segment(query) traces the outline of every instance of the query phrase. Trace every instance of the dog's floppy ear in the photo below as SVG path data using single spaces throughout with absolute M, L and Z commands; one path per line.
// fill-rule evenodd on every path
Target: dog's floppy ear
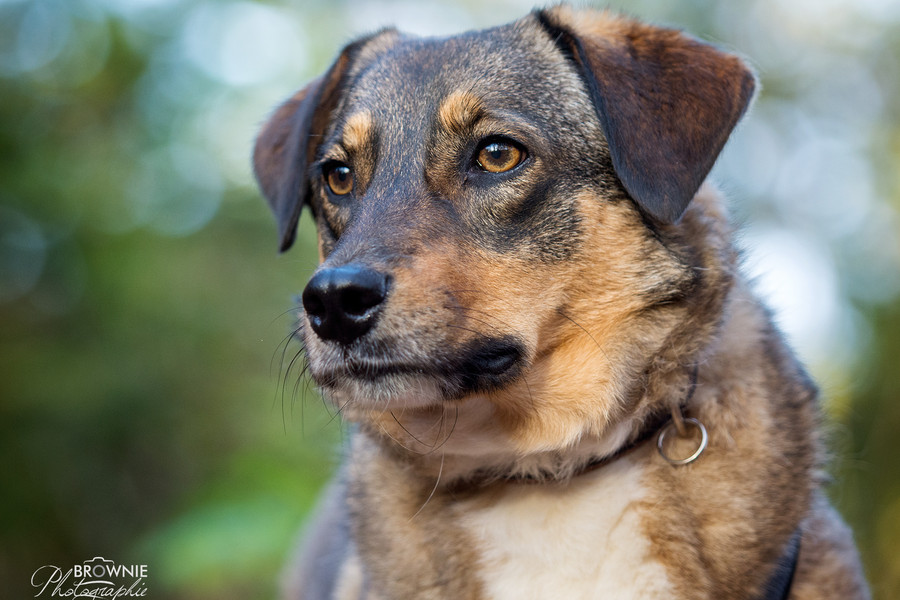
M 287 250 L 293 243 L 300 214 L 309 192 L 308 168 L 315 155 L 317 144 L 322 139 L 333 111 L 340 99 L 347 75 L 363 49 L 378 36 L 389 38 L 392 31 L 384 30 L 373 35 L 356 41 L 346 46 L 326 73 L 313 81 L 277 108 L 263 127 L 256 140 L 253 153 L 254 173 L 261 189 L 275 215 L 278 224 L 281 251 Z
M 253 155 L 254 172 L 259 186 L 275 215 L 278 225 L 281 251 L 287 250 L 293 243 L 301 209 L 307 194 L 307 171 L 308 156 L 307 147 L 313 121 L 328 74 L 313 81 L 277 108 L 263 127 L 256 140 Z
M 674 30 L 650 26 L 596 11 L 575 11 L 565 5 L 535 13 L 538 20 L 566 55 L 573 59 L 586 83 L 608 142 L 615 171 L 625 188 L 640 208 L 660 222 L 672 223 L 677 221 L 708 174 L 732 130 L 750 103 L 756 85 L 755 77 L 742 60 Z

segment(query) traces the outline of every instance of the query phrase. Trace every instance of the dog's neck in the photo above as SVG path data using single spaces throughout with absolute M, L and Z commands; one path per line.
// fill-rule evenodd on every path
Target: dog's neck
M 675 391 L 673 396 L 658 399 L 640 398 L 628 414 L 598 433 L 583 431 L 574 442 L 563 447 L 538 449 L 528 452 L 519 451 L 521 440 L 511 438 L 495 425 L 495 408 L 486 398 L 474 397 L 454 406 L 437 409 L 403 412 L 364 421 L 360 433 L 368 437 L 385 452 L 431 481 L 439 481 L 442 486 L 477 487 L 500 481 L 511 481 L 524 483 L 565 482 L 589 470 L 600 468 L 631 450 L 655 439 L 655 435 L 668 420 L 672 408 L 676 407 L 686 414 L 694 414 L 697 410 L 693 397 L 697 377 L 695 369 L 689 368 L 672 374 L 667 388 Z
M 459 485 L 463 488 L 481 487 L 500 481 L 511 483 L 535 484 L 564 482 L 601 468 L 621 458 L 652 440 L 659 440 L 662 430 L 672 426 L 672 420 L 677 412 L 680 419 L 687 404 L 683 404 L 670 411 L 665 410 L 647 419 L 641 426 L 637 433 L 630 436 L 613 451 L 609 452 L 604 449 L 587 447 L 581 448 L 582 452 L 574 452 L 556 460 L 550 465 L 543 464 L 538 456 L 531 466 L 530 473 L 524 473 L 514 468 L 498 469 L 494 470 L 487 468 L 475 471 L 460 480 Z M 614 437 L 608 441 L 612 444 L 616 441 Z

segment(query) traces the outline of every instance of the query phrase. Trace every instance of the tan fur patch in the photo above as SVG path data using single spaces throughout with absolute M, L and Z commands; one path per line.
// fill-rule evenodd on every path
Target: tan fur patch
M 465 91 L 457 91 L 450 94 L 441 104 L 438 110 L 439 125 L 447 132 L 456 133 L 464 132 L 472 127 L 481 115 L 482 106 L 480 100 L 469 92 Z
M 375 129 L 371 114 L 367 111 L 363 111 L 355 113 L 347 118 L 342 134 L 342 139 L 345 149 L 351 154 L 362 152 L 367 146 L 371 145 L 375 133 Z
M 353 113 L 347 120 L 342 131 L 342 144 L 353 160 L 354 182 L 354 194 L 360 198 L 365 192 L 373 176 L 375 167 L 375 144 L 376 128 L 371 114 L 367 111 Z
M 547 12 L 554 16 L 561 22 L 570 26 L 575 30 L 601 38 L 611 44 L 620 44 L 624 41 L 625 35 L 635 23 L 614 14 L 607 10 L 578 9 L 568 5 L 558 5 Z

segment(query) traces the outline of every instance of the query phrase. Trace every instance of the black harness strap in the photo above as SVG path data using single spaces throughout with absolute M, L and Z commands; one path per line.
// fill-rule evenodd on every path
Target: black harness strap
M 760 600 L 786 600 L 789 596 L 793 579 L 797 566 L 800 548 L 801 532 L 799 527 L 794 533 L 788 543 L 784 552 L 777 562 L 775 570 L 764 587 Z

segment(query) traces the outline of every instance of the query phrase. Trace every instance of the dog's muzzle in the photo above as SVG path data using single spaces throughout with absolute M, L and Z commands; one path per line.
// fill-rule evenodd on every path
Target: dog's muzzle
M 406 323 L 401 302 L 392 309 L 398 312 L 389 319 L 389 301 L 396 284 L 392 275 L 358 262 L 336 266 L 323 266 L 312 277 L 301 295 L 311 338 L 305 340 L 312 378 L 319 385 L 335 393 L 349 394 L 359 399 L 382 402 L 399 398 L 406 402 L 434 402 L 457 398 L 502 387 L 522 374 L 528 359 L 524 343 L 518 336 L 496 332 L 486 335 L 469 328 L 460 328 L 471 334 L 464 339 L 454 339 L 452 326 L 432 340 L 422 339 L 421 328 L 411 325 L 400 331 L 378 331 L 380 318 L 386 328 L 391 320 Z M 417 309 L 407 307 L 407 311 L 414 315 Z
M 313 276 L 302 293 L 302 302 L 311 327 L 318 337 L 325 341 L 331 341 L 347 346 L 367 333 L 375 323 L 387 297 L 390 284 L 390 276 L 359 264 L 349 264 L 342 266 L 322 269 Z

